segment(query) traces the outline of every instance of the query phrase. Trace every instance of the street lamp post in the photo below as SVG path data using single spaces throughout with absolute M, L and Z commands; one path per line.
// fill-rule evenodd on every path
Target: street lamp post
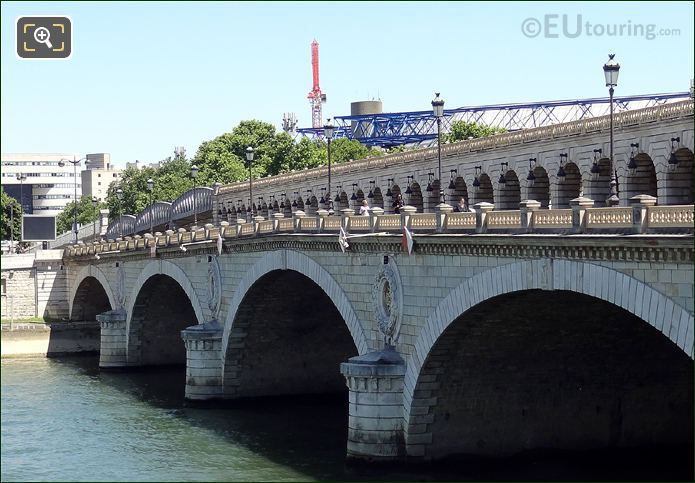
M 123 239 L 122 230 L 122 215 L 123 217 L 122 210 L 123 191 L 120 187 L 116 190 L 116 194 L 119 201 L 119 219 L 118 223 L 119 231 L 119 238 Z
M 328 201 L 329 215 L 333 210 L 333 201 L 331 195 L 331 144 L 334 131 L 334 126 L 330 118 L 329 118 L 324 126 L 324 134 L 326 138 L 327 142 L 328 169 L 328 192 L 326 198 L 324 198 Z
M 20 183 L 20 207 L 22 208 L 22 212 L 24 212 L 23 199 L 23 183 L 26 179 L 27 178 L 25 174 L 21 173 L 17 173 L 16 178 Z
M 439 97 L 441 93 L 435 93 L 436 97 L 431 103 L 437 123 L 437 136 L 438 158 L 438 168 L 439 190 L 440 203 L 445 203 L 444 192 L 442 185 L 441 152 L 441 121 L 444 109 L 444 100 Z
M 253 211 L 253 207 L 252 178 L 252 162 L 254 158 L 254 152 L 255 154 L 254 147 L 248 146 L 246 150 L 246 158 L 248 163 L 249 175 L 249 206 L 248 210 L 249 214 L 249 221 L 252 221 L 254 215 Z
M 93 225 L 94 231 L 93 229 L 94 235 L 94 240 L 96 243 L 97 239 L 96 230 L 97 222 L 99 221 L 99 217 L 98 216 Z M 93 208 L 96 209 L 98 202 L 96 195 L 91 198 Z
M 610 127 L 610 156 L 609 160 L 610 176 L 610 196 L 606 201 L 609 206 L 615 206 L 619 204 L 619 200 L 617 192 L 617 184 L 616 173 L 614 167 L 614 152 L 613 148 L 614 144 L 613 137 L 613 102 L 614 88 L 617 84 L 620 66 L 614 59 L 615 54 L 609 54 L 609 60 L 603 67 L 606 85 L 609 89 L 609 93 L 610 113 L 609 117 Z
M 78 201 L 77 196 L 77 173 L 76 168 L 79 163 L 84 160 L 85 162 L 85 166 L 89 165 L 89 161 L 86 157 L 76 160 L 73 156 L 73 160 L 65 159 L 67 158 L 61 159 L 58 163 L 60 167 L 64 167 L 66 161 L 73 165 L 74 178 L 73 182 L 74 186 L 74 219 L 73 228 L 75 235 L 75 244 L 79 243 L 78 242 L 77 213 L 77 205 Z
M 147 179 L 147 188 L 149 192 L 149 202 L 150 210 L 149 214 L 150 222 L 150 233 L 153 233 L 153 217 L 152 198 L 153 194 L 154 182 L 152 178 Z M 194 192 L 194 200 L 195 198 L 195 190 Z
M 191 175 L 193 182 L 193 203 L 194 221 L 193 226 L 197 228 L 197 218 L 196 195 L 196 180 L 198 173 L 199 169 L 196 165 L 192 165 L 191 170 Z

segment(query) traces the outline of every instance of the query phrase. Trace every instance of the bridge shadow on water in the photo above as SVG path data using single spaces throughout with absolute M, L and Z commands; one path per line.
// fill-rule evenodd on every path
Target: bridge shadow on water
M 277 464 L 285 466 L 317 480 L 350 481 L 676 481 L 693 481 L 693 448 L 685 445 L 579 451 L 534 450 L 503 458 L 482 458 L 478 456 L 457 455 L 434 463 L 381 465 L 345 464 L 348 406 L 346 393 L 326 395 L 280 396 L 201 404 L 184 401 L 185 368 L 176 366 L 155 367 L 128 372 L 99 372 L 96 358 L 88 357 L 53 359 L 77 368 L 82 374 L 177 418 L 191 426 L 211 431 L 233 444 L 242 446 Z

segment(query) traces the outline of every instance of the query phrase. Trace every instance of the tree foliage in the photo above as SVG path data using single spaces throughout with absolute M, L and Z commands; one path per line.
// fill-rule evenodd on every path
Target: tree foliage
M 247 147 L 251 146 L 255 149 L 252 170 L 253 179 L 327 165 L 327 143 L 323 140 L 312 140 L 303 137 L 296 141 L 285 132 L 277 132 L 272 124 L 256 120 L 245 120 L 231 130 L 201 144 L 190 161 L 183 155 L 163 160 L 157 168 L 148 167 L 126 169 L 118 185 L 114 184 L 109 187 L 107 202 L 112 218 L 122 214 L 135 214 L 142 211 L 149 203 L 150 195 L 147 189 L 147 178 L 153 178 L 154 188 L 152 195 L 154 201 L 172 201 L 194 186 L 190 175 L 191 166 L 195 164 L 199 170 L 196 186 L 212 186 L 216 181 L 225 184 L 247 180 L 249 175 L 246 153 Z M 386 154 L 405 151 L 407 147 L 395 146 L 387 150 L 362 145 L 359 141 L 338 137 L 331 142 L 331 161 L 335 164 Z M 453 124 L 450 133 L 445 135 L 445 143 L 463 139 L 487 136 L 505 130 L 492 127 L 458 121 Z M 115 193 L 118 188 L 123 189 L 123 201 L 119 201 Z
M 99 210 L 106 207 L 106 203 L 102 202 L 96 204 L 92 202 L 92 198 L 88 196 L 82 196 L 77 203 L 77 221 L 78 225 L 83 225 L 94 222 L 99 219 Z M 74 220 L 75 208 L 76 203 L 74 201 L 67 204 L 64 209 L 60 212 L 56 218 L 56 233 L 60 234 L 71 231 Z
M 114 183 L 109 187 L 107 197 L 107 205 L 112 219 L 122 214 L 134 214 L 143 210 L 150 202 L 150 193 L 147 188 L 147 180 L 152 178 L 154 185 L 152 193 L 152 201 L 173 201 L 185 192 L 193 187 L 193 182 L 190 176 L 191 165 L 184 155 L 169 157 L 159 163 L 159 167 L 145 167 L 141 168 L 129 167 L 123 173 L 119 183 Z M 123 201 L 118 199 L 116 192 L 120 188 L 123 192 Z
M 454 142 L 464 140 L 471 138 L 475 139 L 501 133 L 506 132 L 506 129 L 502 128 L 488 126 L 478 123 L 459 120 L 452 123 L 449 133 L 444 135 L 444 142 Z
M 2 218 L 2 240 L 11 240 L 11 227 L 13 227 L 13 237 L 15 241 L 20 239 L 21 233 L 21 223 L 22 209 L 19 202 L 14 198 L 8 195 L 4 190 L 0 190 L 1 196 Z

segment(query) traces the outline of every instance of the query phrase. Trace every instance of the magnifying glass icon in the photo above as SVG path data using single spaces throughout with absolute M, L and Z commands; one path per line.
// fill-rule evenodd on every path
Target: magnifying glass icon
M 50 32 L 47 28 L 43 27 L 38 27 L 34 32 L 33 36 L 36 42 L 45 44 L 47 47 L 52 49 L 52 44 L 50 41 Z

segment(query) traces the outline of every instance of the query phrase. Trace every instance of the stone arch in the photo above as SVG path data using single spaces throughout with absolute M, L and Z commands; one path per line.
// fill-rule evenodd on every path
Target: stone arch
M 346 192 L 345 191 L 341 191 L 339 195 L 339 199 L 338 208 L 340 209 L 344 209 L 349 208 L 349 200 Z
M 557 195 L 555 199 L 552 207 L 561 209 L 570 207 L 569 201 L 578 197 L 581 190 L 581 183 L 582 185 L 581 175 L 578 166 L 572 162 L 568 162 L 564 164 L 565 178 L 557 177 L 558 182 L 557 187 Z
M 383 195 L 381 190 L 378 186 L 374 188 L 373 193 L 373 197 L 371 201 L 372 208 L 373 207 L 378 207 L 384 209 L 385 207 Z
M 355 200 L 351 194 L 350 201 L 352 205 L 351 208 L 352 208 L 356 211 L 358 211 L 362 203 L 362 202 L 365 198 L 364 192 L 358 187 L 354 193 Z
M 259 214 L 265 218 L 269 217 L 268 216 L 268 205 L 264 200 L 260 207 L 260 211 Z
M 294 210 L 292 211 L 296 211 L 299 210 L 303 211 L 305 210 L 305 206 L 304 201 L 301 195 L 299 193 L 293 202 L 293 205 L 297 204 L 295 205 L 297 206 L 293 206 Z
M 305 204 L 306 212 L 307 215 L 316 215 L 317 212 L 319 208 L 319 204 L 317 199 L 316 196 L 312 195 L 309 199 L 309 203 Z
M 466 206 L 470 206 L 469 199 L 468 191 L 466 183 L 463 177 L 457 176 L 453 181 L 454 185 L 454 189 L 449 189 L 449 202 L 452 206 L 456 206 L 462 197 L 465 200 Z
M 420 185 L 417 181 L 413 181 L 410 185 L 411 194 L 407 195 L 407 199 L 405 200 L 406 204 L 416 207 L 417 211 L 418 212 L 422 213 L 424 208 L 423 203 L 423 197 Z
M 293 211 L 290 198 L 286 198 L 281 204 L 281 208 L 282 212 L 285 217 L 292 217 L 292 213 Z
M 661 168 L 665 165 L 669 165 L 664 169 L 657 171 L 658 189 L 658 198 L 659 204 L 666 205 L 680 205 L 693 203 L 692 175 L 693 163 L 693 152 L 687 148 L 680 148 L 674 154 L 679 163 L 674 166 L 668 163 L 662 163 L 656 168 Z
M 505 172 L 505 183 L 498 183 L 497 201 L 495 203 L 495 209 L 502 210 L 518 210 L 520 205 L 521 198 L 520 189 L 520 185 L 518 177 L 515 171 L 510 169 Z
M 428 182 L 429 190 L 426 187 L 423 202 L 423 211 L 431 213 L 435 213 L 435 208 L 439 203 L 439 188 L 440 186 L 438 178 L 433 180 L 434 181 Z
M 133 310 L 137 297 L 141 289 L 148 279 L 156 275 L 166 275 L 175 280 L 188 297 L 193 308 L 195 316 L 199 323 L 203 323 L 207 320 L 202 306 L 197 293 L 185 272 L 177 265 L 171 262 L 160 259 L 149 263 L 142 269 L 127 299 L 127 305 L 126 334 L 130 333 L 130 328 Z M 128 345 L 128 340 L 125 344 Z
M 561 260 L 539 259 L 502 265 L 478 274 L 462 283 L 448 294 L 431 313 L 416 339 L 413 351 L 408 358 L 404 386 L 404 429 L 408 427 L 412 402 L 417 379 L 431 349 L 441 335 L 461 314 L 484 301 L 502 294 L 526 290 L 566 290 L 591 296 L 622 308 L 645 321 L 658 330 L 693 359 L 693 315 L 666 296 L 638 280 L 615 270 L 595 264 Z
M 640 153 L 635 156 L 637 167 L 634 173 L 625 170 L 619 180 L 618 191 L 621 206 L 626 206 L 630 204 L 630 198 L 634 196 L 644 194 L 657 197 L 657 180 L 655 166 L 650 156 L 645 153 Z
M 147 278 L 141 286 L 127 316 L 126 335 L 126 356 L 127 366 L 183 365 L 186 363 L 186 350 L 180 332 L 203 321 L 196 316 L 192 301 L 179 282 L 169 275 L 158 273 Z
M 118 303 L 116 297 L 115 297 L 107 278 L 101 269 L 95 265 L 88 265 L 81 268 L 78 272 L 70 289 L 69 300 L 69 312 L 70 318 L 72 321 L 74 304 L 75 299 L 78 289 L 84 280 L 89 277 L 92 277 L 100 283 L 105 292 L 112 310 L 118 308 Z
M 233 324 L 239 307 L 248 291 L 259 279 L 271 271 L 280 270 L 291 270 L 307 277 L 319 286 L 330 298 L 345 322 L 351 335 L 359 354 L 364 354 L 369 350 L 367 337 L 351 303 L 340 286 L 327 271 L 311 258 L 301 253 L 290 250 L 277 250 L 267 254 L 248 270 L 237 286 L 230 303 L 224 324 L 221 355 L 224 363 L 226 357 L 233 328 Z
M 494 203 L 493 189 L 491 179 L 487 173 L 481 173 L 478 178 L 480 184 L 478 187 L 474 187 L 474 205 L 481 202 Z
M 540 202 L 540 208 L 548 208 L 550 200 L 550 185 L 548 175 L 545 169 L 541 166 L 537 166 L 532 170 L 535 177 L 533 184 L 534 185 L 527 187 L 528 199 Z
M 607 158 L 602 158 L 598 160 L 599 172 L 595 176 L 590 170 L 593 162 L 589 163 L 587 170 L 583 175 L 583 185 L 585 188 L 584 196 L 594 201 L 594 207 L 602 207 L 606 206 L 606 201 L 610 195 L 610 160 Z
M 398 195 L 402 195 L 401 188 L 396 184 L 391 185 L 391 192 L 392 196 L 389 199 L 385 208 L 385 212 L 391 214 L 395 213 L 395 209 L 393 205 L 396 201 Z

